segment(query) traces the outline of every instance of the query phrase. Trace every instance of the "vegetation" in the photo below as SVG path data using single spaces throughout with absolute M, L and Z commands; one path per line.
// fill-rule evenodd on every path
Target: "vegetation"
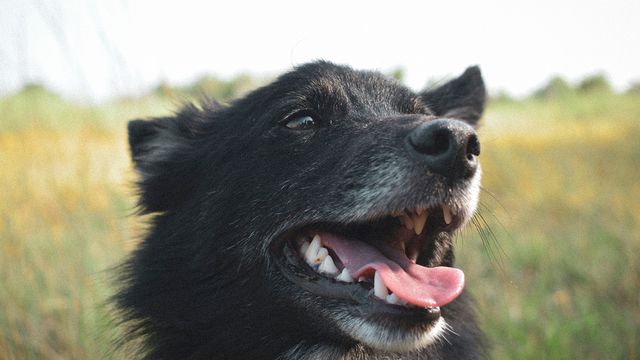
M 626 92 L 627 94 L 632 95 L 640 96 L 640 81 L 639 81 L 632 83 L 629 87 Z
M 546 99 L 557 99 L 564 98 L 570 96 L 574 94 L 574 90 L 571 86 L 566 80 L 559 76 L 553 76 L 545 86 L 535 92 L 534 95 L 535 98 Z
M 243 95 L 252 89 L 266 81 L 256 79 L 246 74 L 242 74 L 230 80 L 222 80 L 216 77 L 209 75 L 203 76 L 190 85 L 179 87 L 173 87 L 166 83 L 162 83 L 155 89 L 154 93 L 162 98 L 174 100 L 199 99 L 206 97 L 223 102 Z
M 597 74 L 586 77 L 582 80 L 578 86 L 579 90 L 584 93 L 591 93 L 595 92 L 604 93 L 608 93 L 612 91 L 609 82 L 604 74 Z
M 465 270 L 469 290 L 476 296 L 481 322 L 493 345 L 492 354 L 496 359 L 583 358 L 640 358 L 640 189 L 638 185 L 640 149 L 640 102 L 634 91 L 620 96 L 609 91 L 593 91 L 583 82 L 572 96 L 536 96 L 521 102 L 501 97 L 490 104 L 481 129 L 484 188 L 476 230 L 472 226 L 458 236 L 458 265 Z M 134 246 L 143 229 L 139 220 L 130 217 L 134 204 L 125 130 L 126 119 L 165 115 L 175 110 L 184 96 L 194 96 L 193 89 L 178 91 L 164 84 L 152 95 L 139 99 L 124 99 L 108 105 L 89 107 L 69 103 L 35 85 L 17 94 L 0 100 L 0 166 L 3 171 L 0 186 L 0 358 L 17 359 L 82 359 L 127 358 L 127 352 L 113 354 L 111 341 L 119 334 L 105 302 L 114 289 L 110 279 L 113 269 Z M 256 84 L 250 81 L 210 89 L 204 79 L 200 86 L 225 101 Z
M 532 100 L 521 103 L 491 105 L 481 133 L 484 189 L 480 214 L 491 226 L 478 231 L 485 234 L 484 243 L 476 231 L 466 232 L 459 243 L 458 259 L 467 276 L 471 291 L 476 295 L 484 327 L 493 343 L 493 357 L 508 359 L 566 358 L 571 359 L 638 358 L 640 354 L 640 219 L 640 188 L 637 183 L 640 175 L 637 159 L 640 154 L 640 123 L 636 120 L 640 113 L 638 98 L 617 95 L 603 96 L 595 94 L 557 101 Z

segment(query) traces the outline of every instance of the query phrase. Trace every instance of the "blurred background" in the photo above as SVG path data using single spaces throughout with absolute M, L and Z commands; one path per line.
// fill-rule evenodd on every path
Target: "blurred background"
M 185 0 L 178 2 L 119 0 L 0 0 L 0 271 L 0 359 L 80 359 L 127 358 L 127 353 L 113 353 L 111 340 L 119 334 L 105 301 L 113 291 L 112 268 L 124 259 L 145 227 L 134 216 L 133 178 L 124 130 L 128 119 L 172 114 L 185 102 L 208 96 L 226 103 L 296 65 L 320 58 L 361 68 L 379 70 L 417 90 L 443 82 L 475 63 L 481 66 L 491 97 L 481 128 L 484 186 L 479 214 L 457 240 L 458 265 L 466 272 L 468 288 L 475 296 L 480 320 L 492 344 L 493 359 L 640 359 L 640 29 L 640 1 L 545 1 L 421 2 L 329 1 L 310 3 L 291 1 L 207 3 Z

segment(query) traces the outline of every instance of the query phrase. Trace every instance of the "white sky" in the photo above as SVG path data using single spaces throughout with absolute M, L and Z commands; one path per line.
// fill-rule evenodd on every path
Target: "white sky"
M 399 67 L 405 68 L 408 86 L 419 90 L 427 81 L 461 73 L 467 65 L 479 64 L 491 91 L 505 90 L 515 95 L 524 95 L 542 84 L 552 75 L 560 74 L 573 81 L 595 72 L 604 71 L 617 89 L 623 89 L 635 80 L 640 80 L 640 0 L 576 1 L 546 0 L 528 1 L 397 1 L 393 2 L 359 1 L 256 1 L 234 0 L 222 3 L 212 1 L 92 0 L 0 0 L 0 95 L 12 92 L 26 82 L 39 81 L 71 98 L 97 101 L 124 94 L 138 94 L 164 80 L 178 84 L 188 83 L 206 72 L 228 78 L 244 71 L 260 75 L 274 75 L 309 60 L 321 58 L 362 68 L 387 71 Z

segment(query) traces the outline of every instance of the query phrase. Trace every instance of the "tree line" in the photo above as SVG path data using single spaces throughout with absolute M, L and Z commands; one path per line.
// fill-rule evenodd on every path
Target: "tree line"
M 172 85 L 166 82 L 161 82 L 142 97 L 158 97 L 170 100 L 183 100 L 207 98 L 211 98 L 223 103 L 228 102 L 245 94 L 256 87 L 268 83 L 271 78 L 260 78 L 247 74 L 241 74 L 229 79 L 225 79 L 211 75 L 203 75 L 191 84 L 180 86 Z M 605 74 L 600 73 L 587 76 L 576 83 L 572 83 L 560 76 L 555 76 L 551 78 L 542 86 L 530 94 L 527 98 L 552 100 L 588 94 L 614 94 L 613 89 Z M 30 83 L 25 85 L 15 96 L 25 96 L 36 95 L 41 96 L 46 93 L 48 97 L 57 97 L 57 95 L 39 84 Z M 492 101 L 515 101 L 507 92 L 499 92 L 491 96 Z M 391 77 L 402 82 L 405 76 L 403 68 L 397 68 L 387 73 Z M 636 81 L 623 93 L 640 96 L 640 81 Z M 427 87 L 434 85 L 428 82 Z

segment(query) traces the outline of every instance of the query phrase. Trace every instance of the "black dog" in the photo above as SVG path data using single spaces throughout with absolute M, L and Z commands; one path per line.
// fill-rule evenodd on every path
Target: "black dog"
M 465 293 L 463 272 L 453 267 L 452 234 L 472 217 L 478 200 L 480 172 L 477 158 L 480 148 L 474 128 L 485 104 L 485 88 L 478 67 L 468 68 L 463 75 L 435 89 L 417 94 L 378 73 L 359 71 L 325 62 L 317 62 L 301 66 L 228 106 L 211 105 L 188 106 L 174 117 L 129 122 L 129 140 L 134 164 L 141 176 L 138 186 L 142 213 L 155 213 L 148 233 L 124 267 L 123 288 L 115 299 L 132 338 L 143 338 L 145 356 L 154 359 L 297 359 L 302 358 L 335 359 L 460 359 L 485 357 L 482 338 Z

